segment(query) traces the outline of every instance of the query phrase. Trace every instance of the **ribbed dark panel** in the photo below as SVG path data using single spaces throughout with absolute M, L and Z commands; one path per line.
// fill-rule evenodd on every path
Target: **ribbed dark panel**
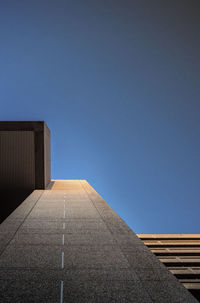
M 34 189 L 35 185 L 35 174 L 34 141 L 34 135 L 33 131 L 0 131 L 0 189 L 12 189 L 17 188 Z
M 51 162 L 50 147 L 50 132 L 45 123 L 44 125 L 44 178 L 45 188 L 48 185 L 51 179 L 51 173 L 50 175 L 51 169 L 51 165 L 50 160 Z

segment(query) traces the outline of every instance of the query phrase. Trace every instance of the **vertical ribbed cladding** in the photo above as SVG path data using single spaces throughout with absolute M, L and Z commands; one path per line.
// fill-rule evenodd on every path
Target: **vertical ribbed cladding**
M 0 131 L 0 189 L 23 188 L 33 190 L 35 186 L 35 167 L 34 144 L 34 135 L 33 131 Z
M 35 186 L 35 162 L 34 133 L 33 131 L 11 130 L 0 130 L 0 223 L 34 190 Z
M 46 124 L 44 122 L 44 187 L 46 188 L 49 183 L 51 180 L 51 158 L 50 141 L 50 131 Z
M 32 189 L 45 189 L 49 183 L 51 178 L 50 168 L 50 131 L 44 121 L 0 121 L 0 131 L 2 135 L 0 151 L 1 153 L 0 158 L 0 162 L 2 169 L 0 167 L 0 177 L 3 180 L 2 185 L 3 188 L 9 184 L 8 188 L 15 187 L 18 189 L 23 188 L 27 186 Z

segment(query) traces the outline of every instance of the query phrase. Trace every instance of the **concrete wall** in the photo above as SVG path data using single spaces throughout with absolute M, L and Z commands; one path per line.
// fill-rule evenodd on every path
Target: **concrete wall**
M 197 303 L 196 299 L 190 294 L 135 234 L 92 187 L 84 180 L 54 180 L 50 190 L 35 190 L 0 226 L 0 234 L 1 238 L 0 245 L 0 282 L 1 302 L 44 302 L 53 303 L 57 302 L 86 303 L 123 303 L 127 302 L 140 303 Z

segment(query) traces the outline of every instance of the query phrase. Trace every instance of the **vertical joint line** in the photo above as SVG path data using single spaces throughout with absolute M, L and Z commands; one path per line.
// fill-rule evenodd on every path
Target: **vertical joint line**
M 62 252 L 62 257 L 61 260 L 62 258 L 61 264 L 62 262 L 61 266 L 63 270 L 64 266 L 64 252 Z
M 60 293 L 60 303 L 63 303 L 63 282 L 61 279 Z

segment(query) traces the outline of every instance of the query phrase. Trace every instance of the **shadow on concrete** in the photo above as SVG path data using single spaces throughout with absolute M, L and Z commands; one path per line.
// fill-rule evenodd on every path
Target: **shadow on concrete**
M 55 182 L 54 181 L 50 181 L 46 188 L 46 190 L 48 190 L 52 189 L 53 186 Z
M 0 223 L 2 223 L 18 206 L 30 195 L 33 190 L 17 189 L 0 189 Z

